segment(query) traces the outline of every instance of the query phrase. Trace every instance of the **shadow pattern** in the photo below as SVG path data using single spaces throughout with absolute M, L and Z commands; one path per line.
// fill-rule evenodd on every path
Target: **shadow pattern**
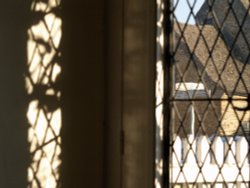
M 164 67 L 163 63 L 164 63 L 163 59 L 164 53 L 163 55 L 164 45 L 163 41 L 164 33 L 163 27 L 164 7 L 164 2 L 161 0 L 157 0 L 157 32 L 156 47 L 157 52 L 156 71 L 155 96 L 156 94 L 155 115 L 156 120 L 155 143 L 155 187 L 157 188 L 161 188 L 163 183 L 163 170 L 162 172 L 163 166 L 163 124 L 164 116 L 163 112 L 164 88 Z
M 60 45 L 62 34 L 62 21 L 60 16 L 61 2 L 60 0 L 34 0 L 31 4 L 31 14 L 32 20 L 28 29 L 27 54 L 27 68 L 25 74 L 25 86 L 29 101 L 27 112 L 27 117 L 29 125 L 28 132 L 28 141 L 30 145 L 29 149 L 31 161 L 30 165 L 28 167 L 28 187 L 36 188 L 51 188 L 60 187 L 59 180 L 59 169 L 61 162 L 60 158 L 61 150 L 61 136 L 60 134 L 62 122 L 61 117 L 61 107 L 60 103 L 61 95 L 60 83 L 61 67 L 61 58 Z
M 249 33 L 250 23 L 250 2 L 243 0 L 206 0 L 196 16 L 194 12 L 197 1 L 187 1 L 189 15 L 185 23 L 181 23 L 177 18 L 176 9 L 182 6 L 183 1 L 165 1 L 172 3 L 171 10 L 164 15 L 172 20 L 162 26 L 170 32 L 164 33 L 164 38 L 170 37 L 173 42 L 164 40 L 165 46 L 170 45 L 171 49 L 165 49 L 166 57 L 159 72 L 164 72 L 165 78 L 164 87 L 164 92 L 159 92 L 159 97 L 163 98 L 164 105 L 158 116 L 164 118 L 163 135 L 169 135 L 163 138 L 163 151 L 169 151 L 169 157 L 163 159 L 163 175 L 169 173 L 168 181 L 163 182 L 163 187 L 245 187 L 249 187 L 250 182 L 249 173 L 249 161 L 250 155 L 249 151 L 250 127 L 249 97 L 250 89 L 250 37 Z M 209 179 L 206 173 L 211 165 L 214 169 L 209 173 L 215 175 Z M 192 18 L 197 18 L 195 25 L 188 22 Z M 170 112 L 161 112 L 165 109 L 171 111 L 171 117 L 168 116 Z M 200 139 L 205 139 L 202 144 L 198 146 Z M 173 85 L 172 89 L 168 87 L 169 83 Z M 169 31 L 170 24 L 174 26 Z M 171 95 L 164 95 L 169 91 Z M 167 169 L 164 164 L 169 164 Z M 222 146 L 217 150 L 217 146 Z M 188 170 L 188 166 L 193 167 Z

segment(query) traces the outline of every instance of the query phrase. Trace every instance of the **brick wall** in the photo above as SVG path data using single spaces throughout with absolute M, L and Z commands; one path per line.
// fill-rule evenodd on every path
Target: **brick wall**
M 235 133 L 242 122 L 249 122 L 250 120 L 250 113 L 249 111 L 243 112 L 245 111 L 239 111 L 234 109 L 234 107 L 243 108 L 247 105 L 247 102 L 243 100 L 236 100 L 231 103 L 231 104 L 227 101 L 222 101 L 221 104 L 221 114 L 225 114 L 223 116 L 223 118 L 221 123 L 223 130 L 220 131 L 222 135 L 223 134 L 229 135 Z M 246 99 L 246 97 L 238 96 L 233 96 L 233 98 L 238 99 Z M 225 93 L 222 97 L 222 99 L 227 99 L 227 95 Z M 242 132 L 241 127 L 239 131 L 240 132 Z
M 232 49 L 233 55 L 235 58 L 243 62 L 247 61 L 247 57 L 249 54 L 249 50 L 248 43 L 250 43 L 245 41 L 250 41 L 250 19 L 249 14 L 247 10 L 249 5 L 249 1 L 243 0 L 237 0 L 233 1 L 233 3 L 231 7 L 227 0 L 220 0 L 218 1 L 214 1 L 214 3 L 212 9 L 214 17 L 216 21 L 215 27 L 221 29 L 223 36 L 222 36 L 224 40 L 231 49 Z M 242 30 L 238 36 L 237 35 L 239 31 L 239 26 L 242 25 Z M 210 0 L 207 2 L 212 3 L 212 0 Z M 237 42 L 234 44 L 235 40 Z

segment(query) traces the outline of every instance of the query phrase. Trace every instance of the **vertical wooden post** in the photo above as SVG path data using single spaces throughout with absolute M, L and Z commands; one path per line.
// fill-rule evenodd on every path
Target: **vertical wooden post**
M 211 159 L 209 152 L 208 154 L 209 150 L 209 145 L 207 136 L 200 136 L 197 141 L 197 156 L 199 164 L 209 164 Z
M 213 156 L 212 159 L 212 163 L 220 165 L 222 165 L 224 160 L 224 147 L 223 143 L 221 139 L 221 137 L 215 137 L 212 145 Z
M 223 188 L 223 184 L 221 183 L 215 183 L 214 186 L 214 188 Z
M 248 152 L 248 143 L 245 137 L 241 137 L 237 140 L 236 145 L 236 156 L 237 162 L 240 166 L 244 163 L 245 164 L 249 161 L 246 159 Z
M 246 188 L 248 186 L 246 184 L 241 182 L 237 182 L 236 185 L 237 188 Z
M 225 146 L 224 147 L 225 151 L 224 152 L 226 156 L 224 157 L 226 157 L 226 161 L 224 161 L 228 164 L 236 164 L 235 156 L 236 154 L 236 149 L 235 140 L 234 142 L 233 137 L 227 138 L 228 140 L 228 142 L 225 142 Z
M 196 164 L 196 156 L 195 158 L 196 150 L 196 140 L 195 140 L 193 135 L 187 135 L 187 139 L 184 140 L 183 147 L 183 155 L 184 163 L 191 164 Z
M 228 183 L 226 184 L 227 188 L 235 188 L 236 187 L 235 184 L 237 183 Z
M 179 165 L 182 161 L 182 142 L 179 136 L 177 136 L 173 145 L 173 150 L 174 150 L 172 154 L 172 165 L 175 166 L 179 166 Z

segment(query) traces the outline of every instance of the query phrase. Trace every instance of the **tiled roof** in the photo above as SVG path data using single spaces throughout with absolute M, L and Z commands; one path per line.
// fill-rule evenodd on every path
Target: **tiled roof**
M 177 66 L 177 68 L 175 72 L 177 81 L 186 82 L 203 82 L 207 89 L 218 94 L 224 92 L 230 95 L 235 94 L 244 96 L 250 92 L 250 61 L 246 62 L 242 62 L 235 58 L 229 51 L 228 47 L 213 25 L 202 25 L 198 26 L 194 25 L 187 25 L 186 27 L 182 24 L 175 24 L 175 40 L 176 52 L 174 60 Z M 198 80 L 201 76 L 202 80 Z M 184 30 L 184 32 L 180 31 Z

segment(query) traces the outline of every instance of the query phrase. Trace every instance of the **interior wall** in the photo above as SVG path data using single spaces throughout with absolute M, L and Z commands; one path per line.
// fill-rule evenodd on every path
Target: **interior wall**
M 3 1 L 0 7 L 0 87 L 0 162 L 0 187 L 6 188 L 27 187 L 27 167 L 29 163 L 29 156 L 27 136 L 28 124 L 26 117 L 26 110 L 28 105 L 28 101 L 25 89 L 23 73 L 26 69 L 26 55 L 27 29 L 29 22 L 29 9 L 30 1 L 25 1 Z M 21 23 L 20 20 L 24 20 Z
M 106 18 L 105 23 L 106 33 L 105 38 L 106 52 L 105 54 L 107 66 L 106 79 L 107 83 L 106 102 L 106 111 L 105 134 L 106 138 L 105 150 L 106 156 L 105 163 L 105 186 L 108 188 L 136 188 L 141 187 L 146 188 L 150 188 L 154 187 L 154 124 L 154 104 L 155 60 L 155 23 L 155 1 L 131 0 L 109 0 L 106 6 Z M 122 145 L 124 141 L 124 149 Z
M 62 52 L 63 56 L 62 73 L 62 116 L 63 120 L 62 137 L 62 148 L 61 187 L 80 187 L 103 188 L 103 164 L 104 142 L 103 138 L 104 106 L 104 9 L 104 0 L 91 1 L 71 0 L 62 0 L 62 12 L 60 12 L 63 22 Z M 0 81 L 1 90 L 0 95 L 0 147 L 1 151 L 0 156 L 0 187 L 7 188 L 27 187 L 27 169 L 31 162 L 30 158 L 28 138 L 28 124 L 26 115 L 29 99 L 26 93 L 25 88 L 24 76 L 27 69 L 27 29 L 35 19 L 31 13 L 31 1 L 1 1 L 0 12 Z
M 120 188 L 122 175 L 121 170 L 121 136 L 122 116 L 123 118 L 122 111 L 123 83 L 123 18 L 123 0 L 110 0 L 105 2 L 105 37 L 104 35 L 105 42 L 105 52 L 104 50 L 105 58 L 105 123 L 104 131 L 105 135 L 105 159 L 104 172 L 105 188 Z
M 73 187 L 99 188 L 103 187 L 103 147 L 104 143 L 103 139 L 104 105 L 104 45 L 103 41 L 104 31 L 104 21 L 103 16 L 104 8 L 104 0 L 99 0 L 91 1 L 73 0 L 67 1 L 62 1 L 62 14 L 63 26 L 62 49 L 63 59 L 62 78 L 63 82 L 62 111 L 63 120 L 62 131 L 62 172 L 61 179 L 62 187 L 68 188 Z
M 62 92 L 62 151 L 61 184 L 61 188 L 80 187 L 101 188 L 105 186 L 109 188 L 123 188 L 153 187 L 154 159 L 154 96 L 155 45 L 155 2 L 139 0 L 97 0 L 93 1 L 65 0 L 62 4 L 61 17 L 63 21 L 62 52 L 62 80 L 61 84 Z M 29 14 L 31 1 L 20 2 L 6 1 L 1 5 L 0 18 L 1 27 L 0 32 L 1 41 L 0 46 L 1 54 L 0 83 L 1 87 L 0 98 L 1 109 L 0 120 L 0 144 L 1 148 L 0 163 L 0 187 L 14 188 L 19 187 L 27 187 L 27 170 L 30 155 L 28 151 L 26 115 L 28 101 L 25 91 L 23 74 L 26 68 L 26 54 L 27 28 L 32 20 Z M 122 152 L 120 132 L 124 131 L 125 140 L 124 152 Z
M 155 60 L 156 62 L 155 53 L 156 34 L 155 36 L 156 20 L 155 1 L 133 0 L 126 0 L 124 3 L 124 47 L 123 80 L 123 125 L 125 145 L 123 160 L 123 178 L 122 182 L 123 188 L 138 188 L 136 187 L 150 188 L 154 187 L 154 142 L 155 120 L 154 116 L 155 98 Z

